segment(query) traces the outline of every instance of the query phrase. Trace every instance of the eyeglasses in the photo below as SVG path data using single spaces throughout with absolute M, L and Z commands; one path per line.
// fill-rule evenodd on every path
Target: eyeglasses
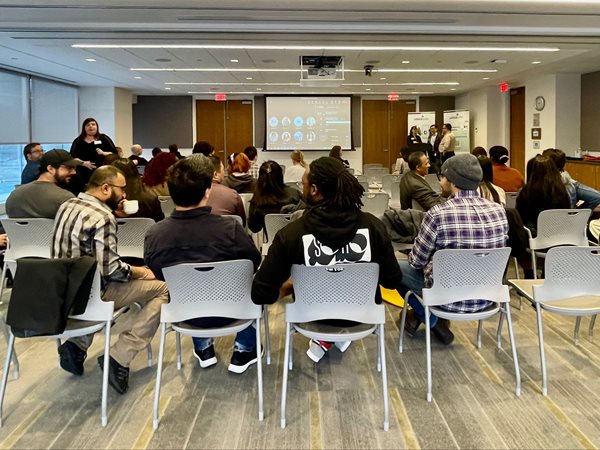
M 124 191 L 126 189 L 127 185 L 120 186 L 108 183 L 105 183 L 108 185 L 112 187 L 115 187 L 120 189 Z

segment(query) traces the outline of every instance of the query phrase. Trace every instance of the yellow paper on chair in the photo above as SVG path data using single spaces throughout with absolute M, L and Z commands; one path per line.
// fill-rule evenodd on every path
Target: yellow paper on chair
M 397 290 L 393 290 L 384 288 L 385 287 L 380 286 L 381 294 L 383 300 L 391 304 L 399 307 L 403 307 L 405 302 L 401 295 L 399 294 Z

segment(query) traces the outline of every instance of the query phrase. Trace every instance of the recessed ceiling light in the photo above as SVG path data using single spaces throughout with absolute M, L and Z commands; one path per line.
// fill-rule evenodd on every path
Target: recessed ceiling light
M 385 80 L 388 78 L 384 77 L 380 77 L 380 80 Z
M 485 78 L 481 78 L 484 80 L 489 80 L 489 77 L 483 77 Z
M 257 91 L 261 91 L 263 89 L 261 88 L 256 88 Z
M 96 62 L 96 59 L 92 58 L 86 58 L 85 61 L 90 62 Z
M 371 91 L 371 89 L 370 88 L 366 88 L 366 91 Z
M 169 87 L 165 87 L 165 90 L 171 90 L 171 88 Z
M 402 64 L 408 64 L 411 62 L 408 60 L 404 60 L 403 59 Z
M 254 78 L 250 77 L 246 77 L 246 80 L 251 80 Z
M 505 59 L 494 59 L 490 61 L 490 62 L 494 64 L 506 64 L 508 61 Z
M 451 88 L 450 91 L 456 91 L 456 88 Z
M 230 62 L 234 63 L 238 63 L 240 61 L 237 59 L 230 59 Z
M 136 76 L 133 78 L 138 79 L 142 79 L 142 77 L 140 76 Z
M 540 61 L 534 61 L 530 64 L 539 64 L 542 62 Z

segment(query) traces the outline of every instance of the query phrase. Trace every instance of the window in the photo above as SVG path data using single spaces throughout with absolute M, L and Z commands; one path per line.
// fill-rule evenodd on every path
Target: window
M 25 164 L 23 153 L 24 144 L 0 144 L 0 173 L 0 203 L 5 203 L 6 199 L 15 186 L 21 183 L 21 173 Z

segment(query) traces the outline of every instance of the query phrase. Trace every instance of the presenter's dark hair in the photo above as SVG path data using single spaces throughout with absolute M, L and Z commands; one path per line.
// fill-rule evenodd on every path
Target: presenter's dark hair
M 257 151 L 256 147 L 252 146 L 247 146 L 243 151 L 244 154 L 252 161 L 255 159 L 257 155 Z
M 203 199 L 207 189 L 211 186 L 213 175 L 213 164 L 211 160 L 203 155 L 193 155 L 189 157 L 181 159 L 170 167 L 168 171 L 167 182 L 170 195 L 175 205 L 185 207 L 195 206 Z
M 341 158 L 342 147 L 338 145 L 334 145 L 336 146 L 333 146 L 329 154 L 330 157 Z
M 214 147 L 209 142 L 205 141 L 199 141 L 194 144 L 194 146 L 192 152 L 193 154 L 197 154 L 199 153 L 205 155 L 203 156 L 208 156 L 212 154 L 214 150 Z
M 332 157 L 321 157 L 311 163 L 309 167 L 308 180 L 309 184 L 313 184 L 317 187 L 319 192 L 324 198 L 324 206 L 342 210 L 352 209 L 357 210 L 361 208 L 363 204 L 361 198 L 364 192 L 364 189 L 357 179 L 344 166 L 340 159 Z

